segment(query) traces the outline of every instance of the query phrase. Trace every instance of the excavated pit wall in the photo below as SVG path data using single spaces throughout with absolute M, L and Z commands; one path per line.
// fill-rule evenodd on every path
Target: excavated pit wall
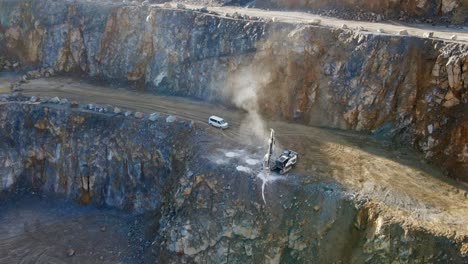
M 192 123 L 186 122 L 167 123 L 162 116 L 157 121 L 135 122 L 130 118 L 125 118 L 124 114 L 101 114 L 76 109 L 70 110 L 65 105 L 52 108 L 27 103 L 23 104 L 0 104 L 0 128 L 2 165 L 0 169 L 2 190 L 30 190 L 37 192 L 53 193 L 74 199 L 84 204 L 93 203 L 99 205 L 105 205 L 139 212 L 158 208 L 172 174 L 178 175 L 185 168 L 180 166 L 192 150 L 191 140 L 196 136 L 193 130 Z
M 468 2 L 461 0 L 434 0 L 430 1 L 424 0 L 409 0 L 405 1 L 387 0 L 296 0 L 256 0 L 255 6 L 266 8 L 281 8 L 292 9 L 309 10 L 314 11 L 318 9 L 333 10 L 339 9 L 338 15 L 342 12 L 346 13 L 357 14 L 364 12 L 370 12 L 392 18 L 406 17 L 412 19 L 420 19 L 437 20 L 441 17 L 445 17 L 450 22 L 454 24 L 459 24 L 468 23 Z
M 464 181 L 468 181 L 468 119 L 467 115 L 468 59 L 468 48 L 465 44 L 403 36 L 395 36 L 313 26 L 278 23 L 267 23 L 250 18 L 241 20 L 188 10 L 81 2 L 61 2 L 49 0 L 22 1 L 2 0 L 0 4 L 0 56 L 31 68 L 42 66 L 54 67 L 57 72 L 80 72 L 95 78 L 135 82 L 151 92 L 193 97 L 232 104 L 237 92 L 251 86 L 258 95 L 258 109 L 269 118 L 300 122 L 305 124 L 374 132 L 412 145 L 425 153 L 427 158 L 446 168 L 449 174 Z
M 393 221 L 381 214 L 381 207 L 371 203 L 363 203 L 352 197 L 336 183 L 321 181 L 304 181 L 303 177 L 291 175 L 286 179 L 268 184 L 267 205 L 263 204 L 260 182 L 252 175 L 237 171 L 234 164 L 219 165 L 208 160 L 209 152 L 219 146 L 215 137 L 187 121 L 167 122 L 164 116 L 152 122 L 147 116 L 140 119 L 122 114 L 106 113 L 84 110 L 84 106 L 69 108 L 68 104 L 38 104 L 14 97 L 2 97 L 0 105 L 0 179 L 2 193 L 28 191 L 49 195 L 67 197 L 77 202 L 104 205 L 137 212 L 155 212 L 157 227 L 153 234 L 154 242 L 149 251 L 144 253 L 145 259 L 167 263 L 230 263 L 234 262 L 295 263 L 385 263 L 395 261 L 402 263 L 461 263 L 466 260 L 466 253 L 462 247 L 463 240 L 455 240 L 449 236 L 434 235 L 422 229 L 403 225 Z

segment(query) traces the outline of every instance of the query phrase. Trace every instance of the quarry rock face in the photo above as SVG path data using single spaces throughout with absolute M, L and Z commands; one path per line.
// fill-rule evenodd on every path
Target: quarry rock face
M 378 20 L 381 15 L 386 17 L 399 18 L 404 18 L 435 19 L 442 16 L 447 17 L 450 22 L 457 24 L 462 24 L 468 22 L 468 4 L 462 0 L 433 0 L 435 1 L 421 0 L 398 1 L 392 0 L 345 0 L 341 1 L 333 0 L 316 0 L 312 1 L 296 0 L 257 0 L 254 6 L 265 8 L 274 8 L 298 10 L 309 10 L 314 11 L 318 9 L 334 11 L 332 14 L 337 15 L 348 12 L 351 13 L 347 16 L 361 17 L 356 13 L 370 13 L 373 20 Z
M 271 193 L 266 205 L 261 196 L 261 183 L 255 177 L 235 170 L 235 164 L 215 165 L 207 160 L 210 152 L 219 147 L 214 139 L 201 128 L 189 128 L 186 121 L 168 123 L 162 118 L 153 121 L 143 118 L 91 111 L 84 106 L 71 109 L 58 104 L 40 104 L 19 98 L 7 98 L 0 105 L 0 194 L 24 191 L 66 197 L 79 202 L 110 206 L 139 213 L 146 212 L 154 213 L 153 221 L 157 223 L 151 248 L 152 261 L 167 263 L 230 263 L 234 262 L 307 263 L 312 259 L 322 263 L 341 262 L 345 263 L 440 262 L 462 263 L 466 258 L 466 237 L 451 237 L 447 235 L 435 235 L 421 229 L 403 225 L 395 221 L 378 205 L 355 198 L 336 183 L 311 181 L 298 184 L 296 180 L 280 181 L 269 186 Z
M 424 152 L 429 159 L 445 166 L 451 175 L 467 180 L 466 150 L 468 144 L 466 111 L 468 83 L 468 49 L 467 45 L 406 36 L 375 35 L 344 29 L 334 29 L 312 26 L 227 18 L 183 9 L 169 9 L 145 6 L 86 3 L 61 3 L 49 0 L 35 1 L 13 1 L 5 0 L 0 3 L 0 55 L 11 61 L 20 61 L 22 67 L 45 68 L 52 67 L 57 72 L 80 72 L 96 78 L 134 82 L 150 92 L 199 98 L 231 104 L 249 111 L 253 108 L 269 118 L 298 122 L 306 124 L 380 133 L 410 144 Z M 443 0 L 442 8 L 449 13 L 461 4 Z M 432 1 L 420 1 L 410 5 L 425 9 Z M 248 99 L 238 96 L 238 91 L 252 99 Z M 428 125 L 433 128 L 429 134 Z
M 123 114 L 112 118 L 101 113 L 93 113 L 87 110 L 79 113 L 68 111 L 57 105 L 58 110 L 45 107 L 32 107 L 27 105 L 2 105 L 0 113 L 1 130 L 0 135 L 2 139 L 0 155 L 2 159 L 1 173 L 2 177 L 0 188 L 4 190 L 15 188 L 19 185 L 44 193 L 56 193 L 76 200 L 84 204 L 92 203 L 135 211 L 145 211 L 159 207 L 169 174 L 178 172 L 178 159 L 183 158 L 190 150 L 185 140 L 192 134 L 186 123 L 173 123 L 141 121 L 137 123 L 131 118 L 125 118 Z M 179 129 L 181 133 L 171 133 Z

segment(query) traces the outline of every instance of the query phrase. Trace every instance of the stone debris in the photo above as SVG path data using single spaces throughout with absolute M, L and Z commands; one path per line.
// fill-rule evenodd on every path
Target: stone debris
M 79 107 L 79 103 L 75 101 L 71 101 L 70 103 L 70 107 L 73 108 L 78 108 Z
M 167 117 L 166 120 L 167 123 L 171 123 L 176 121 L 178 119 L 174 116 L 171 115 Z
M 68 257 L 71 257 L 75 255 L 75 250 L 73 249 L 68 249 L 67 252 L 66 251 Z
M 141 119 L 142 117 L 143 119 L 144 114 L 140 112 L 135 112 L 134 114 L 135 118 Z
M 321 20 L 319 19 L 314 19 L 310 21 L 307 23 L 310 25 L 320 25 L 321 24 Z
M 376 31 L 379 33 L 385 33 L 384 29 L 381 29 L 381 28 Z
M 452 93 L 450 91 L 449 94 L 448 93 L 445 99 L 447 100 L 442 105 L 446 108 L 450 108 L 460 104 L 460 100 L 458 98 L 454 97 Z M 449 95 L 450 93 L 451 95 L 450 97 Z M 447 99 L 448 98 L 450 99 Z
M 186 9 L 186 6 L 185 5 L 181 3 L 177 3 L 176 6 L 177 9 Z
M 117 114 L 121 113 L 121 109 L 117 107 L 114 107 L 113 111 L 116 115 Z
M 399 33 L 399 35 L 405 36 L 408 35 L 408 31 L 406 30 L 400 30 Z
M 426 38 L 433 38 L 434 36 L 434 32 L 427 32 L 423 34 L 423 37 Z
M 450 39 L 453 40 L 457 40 L 457 38 L 458 40 L 457 35 L 452 35 Z
M 348 29 L 348 26 L 346 24 L 342 24 L 341 28 L 344 29 Z
M 160 116 L 160 114 L 156 112 L 151 114 L 150 113 L 149 120 L 154 121 L 156 121 Z
M 50 99 L 49 102 L 50 103 L 59 104 L 60 102 L 60 98 L 58 97 L 54 97 Z

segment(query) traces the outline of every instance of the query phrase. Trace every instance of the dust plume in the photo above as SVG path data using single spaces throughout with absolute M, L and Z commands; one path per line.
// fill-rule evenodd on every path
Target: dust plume
M 223 90 L 224 96 L 230 100 L 235 106 L 247 112 L 247 114 L 240 126 L 240 132 L 248 136 L 247 140 L 250 140 L 256 143 L 263 143 L 268 136 L 268 129 L 259 112 L 258 98 L 258 94 L 263 91 L 270 81 L 270 72 L 255 68 L 251 65 L 249 65 L 237 70 L 234 74 L 230 75 Z

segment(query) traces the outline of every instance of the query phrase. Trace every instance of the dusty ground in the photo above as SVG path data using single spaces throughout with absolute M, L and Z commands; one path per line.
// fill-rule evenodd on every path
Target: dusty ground
M 140 260 L 138 245 L 145 246 L 143 233 L 138 231 L 140 226 L 144 226 L 137 217 L 125 213 L 107 209 L 103 210 L 91 207 L 82 207 L 66 201 L 50 199 L 35 195 L 28 195 L 21 198 L 11 198 L 0 201 L 0 257 L 0 263 L 118 263 L 127 262 L 136 257 Z M 134 243 L 135 239 L 140 243 Z
M 362 197 L 366 196 L 389 207 L 389 212 L 398 209 L 399 213 L 392 212 L 392 217 L 408 223 L 420 225 L 438 234 L 467 236 L 468 232 L 468 188 L 464 185 L 446 178 L 440 170 L 424 162 L 423 157 L 408 149 L 394 146 L 389 143 L 375 141 L 366 135 L 342 131 L 325 129 L 274 121 L 265 126 L 275 128 L 281 147 L 297 150 L 300 154 L 300 161 L 297 167 L 292 173 L 303 175 L 304 182 L 319 180 L 336 180 L 352 192 Z M 234 149 L 245 143 L 257 144 L 261 142 L 252 141 L 252 133 L 241 126 L 246 115 L 242 112 L 202 102 L 196 102 L 180 98 L 157 96 L 119 88 L 112 88 L 70 78 L 54 78 L 33 80 L 22 86 L 24 95 L 50 97 L 56 96 L 85 103 L 92 103 L 117 106 L 123 109 L 137 110 L 145 113 L 160 112 L 192 120 L 212 133 L 219 134 L 225 141 L 226 148 Z M 212 113 L 224 117 L 232 127 L 224 132 L 207 126 L 207 119 Z
M 397 21 L 391 21 L 378 23 L 372 22 L 346 20 L 330 17 L 316 15 L 303 12 L 281 11 L 271 11 L 254 8 L 247 8 L 228 6 L 221 7 L 208 7 L 208 10 L 216 12 L 222 15 L 238 13 L 239 14 L 264 18 L 275 18 L 275 21 L 291 23 L 308 23 L 316 19 L 320 19 L 321 21 L 320 26 L 338 28 L 345 24 L 351 29 L 355 29 L 362 26 L 366 31 L 381 34 L 389 34 L 396 35 L 402 30 L 407 30 L 409 35 L 421 37 L 427 32 L 434 32 L 434 38 L 450 40 L 453 35 L 457 35 L 457 42 L 468 42 L 468 27 L 460 28 L 441 26 L 432 26 L 425 24 L 416 24 L 404 23 Z M 196 9 L 204 6 L 186 5 L 187 9 Z M 176 4 L 172 2 L 172 6 L 176 7 Z M 162 4 L 157 6 L 163 7 Z

